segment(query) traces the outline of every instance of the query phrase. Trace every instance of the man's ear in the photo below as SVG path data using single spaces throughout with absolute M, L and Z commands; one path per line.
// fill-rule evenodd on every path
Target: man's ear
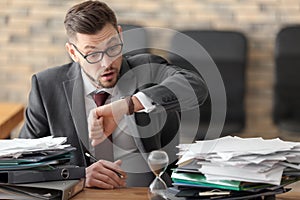
M 79 60 L 76 54 L 75 55 L 75 50 L 72 44 L 68 42 L 65 44 L 65 46 L 67 51 L 70 56 L 74 62 L 78 62 Z
M 119 34 L 122 41 L 122 43 L 123 41 L 124 43 L 123 38 L 122 28 L 119 24 L 118 27 L 117 26 Z

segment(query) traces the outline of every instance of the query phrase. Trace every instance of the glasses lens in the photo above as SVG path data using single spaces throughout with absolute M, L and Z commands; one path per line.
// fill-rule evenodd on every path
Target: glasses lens
M 91 54 L 90 54 L 86 56 L 86 60 L 91 63 L 95 63 L 100 61 L 102 59 L 103 55 L 103 53 L 101 52 L 96 52 Z
M 86 56 L 86 60 L 90 63 L 93 64 L 98 62 L 102 60 L 103 56 L 103 53 L 105 53 L 110 57 L 114 57 L 120 54 L 122 50 L 123 44 L 121 43 L 122 44 L 118 44 L 108 48 L 105 52 L 95 52 L 90 54 Z
M 120 54 L 122 50 L 122 46 L 123 46 L 122 44 L 119 44 L 115 45 L 111 47 L 109 47 L 106 51 L 107 55 L 111 57 L 112 57 L 116 56 Z

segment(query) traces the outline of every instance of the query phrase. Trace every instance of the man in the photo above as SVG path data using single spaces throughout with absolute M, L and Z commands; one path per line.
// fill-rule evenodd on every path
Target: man
M 178 68 L 169 64 L 161 57 L 145 54 L 126 58 L 122 56 L 123 39 L 121 27 L 117 25 L 116 17 L 113 11 L 104 3 L 97 1 L 87 1 L 72 7 L 66 15 L 64 23 L 69 41 L 66 45 L 66 49 L 74 62 L 38 73 L 32 77 L 32 87 L 29 97 L 25 123 L 19 137 L 28 138 L 36 138 L 51 135 L 68 137 L 68 143 L 78 148 L 72 160 L 74 164 L 87 166 L 86 171 L 86 186 L 110 189 L 126 186 L 148 186 L 153 179 L 153 175 L 147 165 L 147 153 L 156 149 L 163 149 L 169 154 L 170 162 L 175 162 L 176 146 L 178 139 L 178 114 L 181 110 L 192 109 L 204 101 L 207 95 L 207 89 L 201 78 L 195 74 Z M 97 107 L 92 97 L 104 91 L 110 94 L 104 105 Z M 99 161 L 92 163 L 92 160 L 84 155 L 94 155 Z M 110 148 L 114 151 L 107 158 L 103 159 Z M 196 95 L 192 98 L 191 93 Z

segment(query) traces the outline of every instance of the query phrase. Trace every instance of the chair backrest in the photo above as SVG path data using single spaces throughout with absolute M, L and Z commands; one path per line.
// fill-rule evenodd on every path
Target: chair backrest
M 171 43 L 171 51 L 173 46 L 184 48 L 186 47 L 180 41 L 180 34 L 184 34 L 190 37 L 199 43 L 207 52 L 215 63 L 220 73 L 224 83 L 226 93 L 227 107 L 225 124 L 223 130 L 223 134 L 227 134 L 240 132 L 245 127 L 245 111 L 244 106 L 245 84 L 245 72 L 247 52 L 247 40 L 243 33 L 231 31 L 207 30 L 184 30 L 172 38 Z M 200 108 L 200 123 L 210 123 L 211 109 L 210 96 Z M 170 62 L 183 68 L 195 70 L 195 68 L 186 60 L 177 55 L 170 53 L 168 59 L 169 57 Z M 197 54 L 197 52 L 189 52 L 193 58 L 195 56 L 199 63 L 206 63 L 201 60 L 203 56 Z M 236 125 L 230 127 L 233 122 Z
M 146 30 L 142 27 L 144 26 L 129 24 L 120 24 L 120 25 L 122 28 L 124 44 L 123 51 L 125 56 L 128 55 L 132 55 L 144 53 L 148 53 L 149 52 L 149 48 L 144 48 L 147 47 L 148 47 L 148 38 Z
M 276 37 L 275 50 L 275 76 L 274 93 L 273 116 L 273 120 L 275 124 L 279 123 L 283 120 L 292 120 L 297 118 L 300 123 L 300 75 L 299 77 L 300 71 L 300 25 L 292 25 L 294 26 L 283 27 L 278 33 Z

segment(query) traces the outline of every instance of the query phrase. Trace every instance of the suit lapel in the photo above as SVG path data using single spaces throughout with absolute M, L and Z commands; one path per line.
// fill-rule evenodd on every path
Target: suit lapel
M 78 137 L 80 138 L 86 149 L 90 149 L 89 148 L 88 129 L 86 117 L 85 105 L 84 96 L 83 81 L 81 75 L 80 67 L 78 63 L 73 63 L 73 64 L 68 73 L 69 80 L 67 80 L 62 84 L 64 84 L 65 94 L 67 98 L 68 104 L 75 127 L 76 128 Z

